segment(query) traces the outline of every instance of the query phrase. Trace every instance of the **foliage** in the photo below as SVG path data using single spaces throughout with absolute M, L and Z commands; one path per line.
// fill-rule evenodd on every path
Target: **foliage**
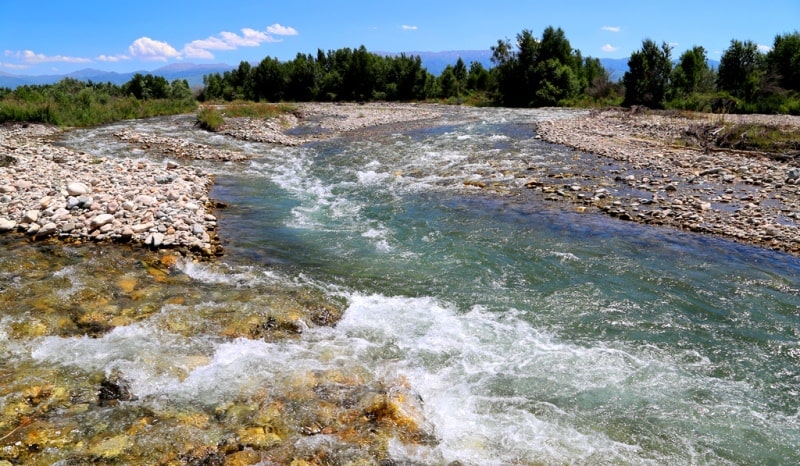
M 218 131 L 224 122 L 222 114 L 213 106 L 201 106 L 197 114 L 197 125 L 209 131 Z
M 700 46 L 695 46 L 682 54 L 672 72 L 671 81 L 671 94 L 674 96 L 685 96 L 695 93 L 710 92 L 713 88 L 713 74 L 708 66 L 706 52 L 704 48 Z
M 309 54 L 297 54 L 294 60 L 283 63 L 274 58 L 266 57 L 255 68 L 244 62 L 235 70 L 204 76 L 205 87 L 198 97 L 200 101 L 217 100 L 231 101 L 238 99 L 257 101 L 317 101 L 422 100 L 433 96 L 434 78 L 422 66 L 420 56 L 411 57 L 403 54 L 394 58 L 370 53 L 363 45 L 357 49 L 346 48 L 325 52 L 318 50 L 316 56 Z
M 629 70 L 623 75 L 623 81 L 625 92 L 624 106 L 641 105 L 652 108 L 663 108 L 672 70 L 671 55 L 671 49 L 668 44 L 664 43 L 660 47 L 650 39 L 644 39 L 642 49 L 632 53 L 628 61 Z
M 731 148 L 745 150 L 756 150 L 776 153 L 800 151 L 800 131 L 794 127 L 783 127 L 771 125 L 753 124 L 726 125 L 715 137 L 714 144 L 719 147 Z
M 774 39 L 773 47 L 766 55 L 765 60 L 770 71 L 774 76 L 780 86 L 784 89 L 800 92 L 800 32 L 795 31 L 794 33 L 779 35 Z
M 292 113 L 297 111 L 297 106 L 284 103 L 264 103 L 239 101 L 224 105 L 224 115 L 230 117 L 242 117 L 268 119 L 287 113 Z
M 194 109 L 196 104 L 187 82 L 178 80 L 168 83 L 164 78 L 138 74 L 130 81 L 120 86 L 109 83 L 95 83 L 66 78 L 52 85 L 34 85 L 22 86 L 0 93 L 0 122 L 18 121 L 37 122 L 62 126 L 90 126 L 120 120 L 189 112 Z
M 759 52 L 756 44 L 751 41 L 732 40 L 729 48 L 725 50 L 721 58 L 717 78 L 717 85 L 720 90 L 728 92 L 736 97 L 748 100 L 754 98 L 760 86 L 760 82 L 763 72 L 762 66 L 763 62 L 763 57 Z

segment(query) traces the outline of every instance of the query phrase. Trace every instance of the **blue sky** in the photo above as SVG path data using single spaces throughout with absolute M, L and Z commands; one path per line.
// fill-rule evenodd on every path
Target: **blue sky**
M 696 0 L 664 0 L 659 2 L 626 0 L 584 1 L 493 0 L 471 1 L 406 0 L 390 2 L 351 0 L 345 2 L 289 0 L 274 1 L 202 0 L 137 0 L 133 1 L 93 0 L 0 0 L 0 72 L 34 75 L 66 73 L 85 68 L 122 72 L 155 69 L 171 63 L 225 63 L 235 65 L 244 60 L 256 62 L 267 56 L 290 61 L 296 54 L 364 45 L 372 52 L 486 50 L 500 39 L 512 39 L 525 28 L 539 36 L 547 26 L 561 27 L 573 46 L 587 56 L 602 58 L 623 58 L 641 47 L 642 40 L 648 38 L 673 45 L 673 58 L 694 45 L 702 45 L 712 59 L 718 59 L 732 39 L 749 40 L 768 48 L 776 35 L 800 30 L 800 0 L 722 1 Z

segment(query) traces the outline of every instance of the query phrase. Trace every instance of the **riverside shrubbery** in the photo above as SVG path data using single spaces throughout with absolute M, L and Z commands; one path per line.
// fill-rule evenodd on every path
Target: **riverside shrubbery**
M 21 86 L 13 90 L 7 89 L 0 90 L 0 123 L 9 122 L 29 122 L 51 124 L 67 127 L 83 127 L 123 120 L 189 112 L 195 109 L 197 105 L 186 80 L 176 80 L 171 83 L 167 82 L 164 78 L 137 74 L 131 81 L 120 86 L 109 83 L 96 83 L 67 78 L 50 85 L 31 85 Z

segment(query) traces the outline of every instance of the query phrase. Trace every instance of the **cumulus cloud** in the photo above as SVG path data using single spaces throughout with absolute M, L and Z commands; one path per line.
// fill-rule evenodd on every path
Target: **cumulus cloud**
M 277 23 L 267 27 L 267 33 L 275 35 L 280 35 L 293 36 L 298 35 L 298 31 L 291 27 L 282 26 L 281 24 Z
M 110 56 L 102 54 L 96 57 L 97 60 L 103 62 L 117 62 L 125 60 L 129 60 L 132 58 L 123 54 L 112 55 Z
M 771 51 L 772 49 L 772 47 L 768 45 L 758 44 L 757 47 L 758 51 L 762 53 L 767 53 Z
M 400 27 L 404 30 L 418 30 L 418 27 L 413 25 L 403 25 Z
M 18 51 L 14 52 L 6 49 L 5 54 L 6 57 L 12 57 L 22 61 L 23 63 L 31 65 L 54 62 L 75 63 L 88 63 L 92 61 L 88 58 L 65 56 L 61 55 L 49 56 L 42 54 L 38 54 L 30 50 Z
M 130 56 L 144 60 L 165 61 L 170 58 L 180 58 L 180 53 L 168 43 L 152 39 L 145 36 L 135 40 L 129 47 L 128 50 Z
M 621 28 L 617 26 L 605 26 L 601 27 L 601 31 L 602 30 L 616 33 L 621 31 Z
M 195 40 L 185 45 L 182 53 L 187 57 L 205 59 L 213 59 L 215 55 L 210 51 L 229 50 L 234 50 L 240 47 L 256 47 L 263 43 L 280 42 L 281 40 L 274 37 L 274 35 L 297 35 L 298 33 L 294 28 L 283 26 L 277 23 L 268 27 L 266 32 L 248 28 L 241 29 L 241 34 L 225 31 L 205 39 Z
M 618 50 L 619 50 L 619 48 L 607 43 L 601 47 L 602 51 L 607 52 L 614 52 Z

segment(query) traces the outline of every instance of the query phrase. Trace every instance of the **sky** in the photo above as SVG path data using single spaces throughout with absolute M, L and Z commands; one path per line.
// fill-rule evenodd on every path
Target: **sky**
M 432 52 L 488 49 L 500 40 L 511 39 L 527 28 L 538 38 L 547 26 L 561 27 L 570 43 L 585 56 L 601 58 L 624 58 L 640 48 L 644 39 L 671 44 L 673 59 L 696 44 L 705 47 L 709 58 L 717 60 L 733 39 L 754 41 L 766 52 L 777 35 L 800 30 L 800 0 L 663 0 L 655 3 L 647 0 L 487 0 L 477 1 L 403 0 L 399 1 L 235 0 L 145 0 L 125 1 L 103 0 L 0 0 L 0 72 L 21 75 L 64 74 L 87 68 L 118 72 L 149 71 L 174 63 L 224 63 L 237 66 L 240 61 L 258 62 L 268 56 L 287 62 L 298 54 L 364 46 L 371 52 Z

